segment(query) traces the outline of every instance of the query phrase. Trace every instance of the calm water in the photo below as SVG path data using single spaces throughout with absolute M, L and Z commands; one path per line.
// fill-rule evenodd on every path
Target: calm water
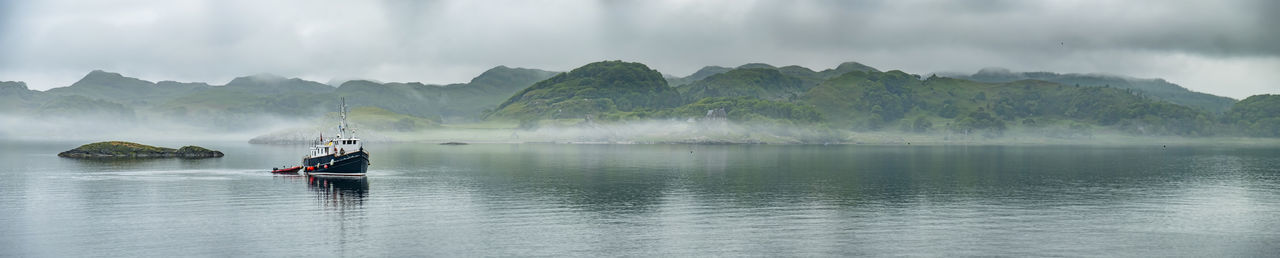
M 55 154 L 82 143 L 4 143 L 0 150 L 0 226 L 0 257 L 155 256 L 706 256 L 990 255 L 1147 256 L 1280 256 L 1280 148 L 844 146 L 543 145 L 480 145 L 458 146 L 387 144 L 370 146 L 373 163 L 366 181 L 334 181 L 270 175 L 264 169 L 297 161 L 305 149 L 297 146 L 265 146 L 236 143 L 201 143 L 228 153 L 222 159 L 93 161 L 56 158 Z M 151 143 L 175 147 L 182 143 Z

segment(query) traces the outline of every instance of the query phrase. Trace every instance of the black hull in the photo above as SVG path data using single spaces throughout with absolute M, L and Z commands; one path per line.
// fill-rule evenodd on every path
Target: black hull
M 304 172 L 314 176 L 364 176 L 367 170 L 369 164 L 368 153 L 364 151 L 357 151 L 341 155 L 333 155 L 307 158 L 304 161 L 304 167 L 311 168 Z

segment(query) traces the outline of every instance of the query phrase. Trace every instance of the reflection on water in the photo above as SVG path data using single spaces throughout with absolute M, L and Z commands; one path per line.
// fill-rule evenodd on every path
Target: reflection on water
M 1279 253 L 1280 211 L 1280 149 L 1057 146 L 703 146 L 674 145 L 488 145 L 448 146 L 413 144 L 377 144 L 367 179 L 268 174 L 267 168 L 295 159 L 306 147 L 211 144 L 228 155 L 223 159 L 74 160 L 54 157 L 68 145 L 0 147 L 0 208 L 0 253 L 0 257 L 273 256 L 659 256 L 1009 256 L 1274 256 Z
M 159 166 L 170 166 L 178 164 L 180 161 L 176 159 L 160 158 L 61 158 L 62 160 L 67 161 L 81 169 L 90 170 L 118 171 L 127 170 L 133 170 L 147 168 L 151 168 Z
M 367 177 L 327 177 L 307 176 L 308 185 L 312 192 L 316 194 L 317 199 L 325 203 L 326 207 L 334 207 L 342 209 L 355 208 L 361 207 L 369 190 L 369 185 Z

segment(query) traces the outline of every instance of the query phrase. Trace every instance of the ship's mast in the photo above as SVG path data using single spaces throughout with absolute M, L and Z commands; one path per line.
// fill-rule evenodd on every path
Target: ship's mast
M 346 135 L 346 134 L 345 130 L 347 126 L 346 122 L 347 112 L 347 107 L 345 104 L 345 97 L 341 98 L 341 108 L 340 106 L 341 117 L 340 126 L 339 124 L 340 135 Z M 347 138 L 351 138 L 351 136 L 346 136 Z

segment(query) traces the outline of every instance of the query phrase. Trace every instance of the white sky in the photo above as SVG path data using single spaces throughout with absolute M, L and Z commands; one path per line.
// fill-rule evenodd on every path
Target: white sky
M 762 1 L 740 0 L 674 1 L 210 1 L 188 0 L 152 1 L 30 1 L 0 0 L 0 80 L 25 81 L 33 90 L 67 86 L 95 68 L 149 80 L 202 81 L 220 85 L 237 76 L 270 73 L 325 82 L 333 78 L 442 83 L 465 82 L 489 68 L 500 65 L 564 71 L 599 60 L 624 60 L 644 63 L 664 73 L 685 76 L 706 65 L 734 66 L 755 62 L 826 69 L 845 61 L 856 61 L 884 70 L 899 69 L 910 73 L 957 72 L 971 73 L 983 67 L 1004 67 L 1016 71 L 1048 71 L 1064 73 L 1101 73 L 1164 79 L 1194 90 L 1236 98 L 1280 91 L 1280 1 Z

